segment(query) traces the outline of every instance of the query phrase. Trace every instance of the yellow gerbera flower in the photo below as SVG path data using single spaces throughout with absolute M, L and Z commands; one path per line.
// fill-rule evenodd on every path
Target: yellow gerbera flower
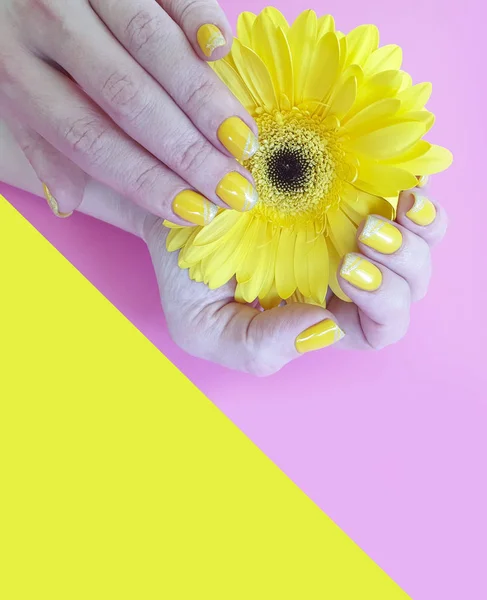
M 224 210 L 206 227 L 174 227 L 167 238 L 168 251 L 180 250 L 179 266 L 189 269 L 190 276 L 214 289 L 237 277 L 236 300 L 252 303 L 257 297 L 264 308 L 276 306 L 283 300 L 298 300 L 323 304 L 329 287 L 338 296 L 347 300 L 338 283 L 336 275 L 340 260 L 346 253 L 356 250 L 356 227 L 371 213 L 393 218 L 399 192 L 415 187 L 418 177 L 443 171 L 451 164 L 452 156 L 446 149 L 432 145 L 422 139 L 433 125 L 434 115 L 424 108 L 432 92 L 430 83 L 413 84 L 411 77 L 401 69 L 402 50 L 393 44 L 379 48 L 379 33 L 374 25 L 362 25 L 346 35 L 336 30 L 333 18 L 329 15 L 318 18 L 312 10 L 303 12 L 291 26 L 275 8 L 267 8 L 257 16 L 247 12 L 240 15 L 236 40 L 229 56 L 213 65 L 215 71 L 255 119 L 259 129 L 260 149 L 245 165 L 254 177 L 260 200 L 249 213 Z

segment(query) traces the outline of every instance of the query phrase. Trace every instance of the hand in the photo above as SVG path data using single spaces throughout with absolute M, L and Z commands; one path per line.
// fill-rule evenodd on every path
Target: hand
M 0 114 L 5 118 L 41 181 L 47 185 L 50 204 L 55 213 L 63 215 L 79 207 L 90 175 L 159 217 L 181 224 L 205 224 L 216 214 L 217 206 L 249 209 L 256 198 L 250 174 L 236 162 L 256 150 L 256 126 L 246 111 L 204 61 L 218 59 L 230 51 L 232 36 L 227 20 L 215 0 L 4 0 L 0 4 Z
M 379 349 L 398 341 L 405 335 L 409 324 L 411 302 L 422 299 L 427 290 L 431 272 L 430 247 L 441 240 L 446 231 L 447 221 L 445 212 L 439 205 L 421 201 L 424 189 L 401 194 L 396 224 L 381 218 L 371 219 L 358 230 L 359 253 L 345 257 L 337 277 L 343 290 L 353 303 L 334 297 L 328 302 L 328 310 L 313 305 L 293 303 L 264 312 L 254 307 L 236 303 L 234 299 L 235 284 L 231 283 L 214 291 L 190 279 L 187 271 L 180 270 L 177 264 L 177 253 L 168 253 L 165 249 L 166 234 L 159 220 L 149 222 L 145 235 L 158 279 L 163 308 L 171 335 L 178 345 L 191 354 L 231 368 L 261 376 L 273 374 L 305 352 L 322 348 L 336 342 L 338 347 L 356 349 Z M 413 212 L 414 195 L 419 199 Z

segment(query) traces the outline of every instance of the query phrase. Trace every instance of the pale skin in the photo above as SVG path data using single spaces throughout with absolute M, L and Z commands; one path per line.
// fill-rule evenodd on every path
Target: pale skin
M 0 4 L 0 113 L 11 133 L 0 123 L 0 180 L 42 196 L 42 182 L 47 185 L 56 202 L 58 213 L 65 214 L 77 210 L 137 235 L 146 242 L 152 258 L 168 326 L 174 341 L 189 353 L 231 368 L 261 376 L 272 374 L 300 356 L 295 341 L 310 326 L 331 318 L 346 334 L 336 345 L 340 348 L 379 349 L 399 341 L 408 329 L 411 303 L 422 298 L 428 287 L 431 271 L 430 249 L 446 232 L 446 212 L 436 203 L 436 219 L 426 227 L 415 224 L 406 214 L 414 203 L 410 193 L 401 194 L 395 225 L 402 234 L 402 246 L 392 254 L 383 254 L 359 242 L 360 254 L 380 269 L 383 281 L 376 291 L 363 291 L 337 275 L 342 288 L 353 303 L 331 297 L 327 309 L 306 304 L 290 304 L 266 312 L 234 302 L 234 281 L 213 292 L 203 284 L 194 282 L 177 265 L 177 254 L 165 251 L 166 230 L 162 227 L 162 219 L 189 226 L 195 223 L 175 212 L 175 199 L 186 190 L 196 191 L 210 207 L 229 207 L 217 193 L 228 174 L 237 172 L 251 184 L 252 176 L 235 160 L 237 151 L 220 132 L 227 119 L 237 117 L 248 131 L 258 133 L 253 120 L 205 62 L 228 54 L 233 34 L 216 0 L 3 0 Z M 205 39 L 198 35 L 205 24 L 218 28 L 221 38 L 212 29 Z
M 187 272 L 177 267 L 177 253 L 168 253 L 165 249 L 166 234 L 160 219 L 96 181 L 89 178 L 79 211 L 135 234 L 146 242 L 152 259 L 160 291 L 162 305 L 169 330 L 175 342 L 190 354 L 238 370 L 261 376 L 271 375 L 301 356 L 296 348 L 296 339 L 304 330 L 326 319 L 333 319 L 347 335 L 336 344 L 337 348 L 364 350 L 380 349 L 397 342 L 404 336 L 409 326 L 411 303 L 425 297 L 431 274 L 431 248 L 443 238 L 448 223 L 444 209 L 435 201 L 436 217 L 429 226 L 418 226 L 406 216 L 413 203 L 412 195 L 407 192 L 401 195 L 395 225 L 402 232 L 403 244 L 395 253 L 388 255 L 379 253 L 359 242 L 360 255 L 374 263 L 382 273 L 382 283 L 377 291 L 369 292 L 358 289 L 339 276 L 340 285 L 354 303 L 346 303 L 335 297 L 330 300 L 327 310 L 313 305 L 293 304 L 262 312 L 253 307 L 236 303 L 233 298 L 235 286 L 234 281 L 213 292 L 203 284 L 191 281 Z M 16 142 L 5 127 L 0 128 L 0 179 L 41 196 L 42 188 L 36 176 Z M 45 152 L 44 141 L 39 137 L 33 150 L 41 155 Z M 323 349 L 324 358 L 328 349 Z

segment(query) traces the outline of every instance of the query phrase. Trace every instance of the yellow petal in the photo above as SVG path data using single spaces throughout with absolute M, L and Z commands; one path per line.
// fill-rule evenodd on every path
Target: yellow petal
M 230 90 L 246 109 L 251 113 L 253 113 L 257 105 L 256 98 L 254 98 L 241 77 L 233 67 L 226 61 L 221 60 L 209 63 L 211 67 Z
M 194 229 L 191 233 L 185 245 L 184 245 L 179 253 L 178 259 L 178 263 L 179 267 L 183 269 L 191 267 L 191 263 L 186 261 L 186 255 L 187 251 L 191 248 L 195 238 L 198 233 L 198 228 L 189 228 Z
M 431 144 L 426 141 L 422 139 L 399 156 L 387 159 L 382 162 L 394 165 L 411 161 L 416 159 L 425 154 L 430 150 Z
M 362 133 L 372 130 L 378 122 L 383 122 L 396 114 L 400 107 L 400 101 L 394 98 L 386 98 L 373 103 L 363 109 L 357 113 L 350 119 L 345 118 L 342 122 L 343 127 L 354 137 Z
M 210 261 L 206 264 L 205 273 L 210 289 L 216 289 L 227 283 L 235 274 L 242 261 L 245 248 L 244 239 L 245 231 L 249 225 L 249 219 L 242 219 L 232 228 L 231 233 L 217 251 L 212 256 Z
M 374 214 L 382 216 L 388 219 L 393 218 L 393 209 L 389 202 L 383 198 L 362 191 L 356 190 L 356 194 L 354 199 L 349 196 L 343 197 L 340 205 L 340 209 L 358 226 L 369 214 Z
M 338 40 L 335 34 L 331 32 L 325 34 L 319 41 L 313 57 L 305 88 L 304 97 L 307 100 L 312 99 L 320 101 L 327 97 L 329 92 L 337 78 L 339 66 L 339 45 Z
M 202 282 L 203 280 L 203 276 L 200 263 L 199 263 L 190 267 L 189 271 L 189 275 L 191 279 L 197 282 Z
M 350 298 L 343 292 L 338 282 L 338 272 L 339 266 L 341 262 L 341 258 L 338 254 L 331 241 L 332 240 L 327 239 L 327 244 L 329 260 L 329 285 L 335 296 L 346 302 L 351 302 Z
M 274 283 L 269 291 L 266 296 L 259 299 L 261 305 L 264 310 L 269 310 L 275 308 L 279 306 L 282 300 L 277 291 L 275 283 Z
M 420 122 L 424 125 L 425 129 L 425 135 L 432 128 L 435 122 L 435 115 L 427 110 L 420 110 L 416 111 L 411 111 L 401 115 L 401 119 Z
M 401 191 L 414 188 L 417 184 L 417 178 L 409 172 L 403 169 L 394 166 L 381 164 L 365 160 L 360 160 L 359 175 L 357 180 L 354 184 L 357 188 L 378 196 L 393 196 Z
M 282 13 L 277 9 L 273 7 L 265 7 L 262 13 L 265 17 L 270 19 L 274 24 L 276 26 L 281 28 L 285 34 L 289 31 L 290 27 L 286 19 Z
M 325 301 L 326 295 L 328 289 L 329 273 L 329 262 L 326 242 L 324 237 L 321 233 L 312 244 L 312 248 L 308 255 L 308 271 L 310 291 L 312 299 L 321 304 Z
M 297 232 L 296 239 L 294 259 L 294 270 L 297 287 L 300 292 L 305 296 L 311 296 L 310 287 L 307 255 L 310 249 L 307 242 L 307 232 L 304 228 Z
M 379 72 L 390 70 L 398 70 L 401 68 L 403 55 L 401 47 L 394 45 L 386 45 L 374 51 L 366 60 L 364 68 L 364 72 L 367 77 L 374 75 Z
M 421 156 L 406 162 L 397 163 L 401 168 L 406 169 L 410 172 L 419 175 L 432 175 L 443 171 L 449 168 L 453 161 L 453 157 L 450 151 L 440 146 L 432 145 L 428 151 Z
M 357 245 L 356 238 L 357 228 L 339 209 L 335 208 L 328 211 L 327 216 L 328 224 L 327 233 L 339 255 L 343 257 L 346 253 L 357 251 Z
M 317 20 L 316 13 L 310 9 L 301 13 L 293 24 L 288 35 L 293 59 L 294 79 L 294 94 L 295 102 L 298 106 L 302 101 L 309 69 L 311 64 L 316 43 L 317 27 Z
M 291 52 L 287 38 L 282 28 L 276 26 L 272 20 L 263 12 L 257 18 L 254 24 L 254 48 L 265 64 L 269 72 L 278 97 L 284 93 L 292 104 L 294 99 L 293 66 Z
M 353 113 L 355 114 L 367 106 L 380 100 L 386 98 L 394 97 L 399 89 L 403 80 L 403 73 L 395 70 L 390 70 L 377 73 L 369 79 L 364 82 L 359 91 Z
M 245 45 L 252 48 L 252 30 L 253 24 L 256 18 L 256 14 L 249 12 L 244 12 L 239 15 L 237 25 L 237 36 L 240 41 Z
M 255 248 L 248 255 L 253 255 L 251 264 L 253 268 L 251 270 L 252 275 L 249 281 L 245 284 L 246 296 L 247 302 L 252 302 L 262 293 L 269 267 L 272 260 L 272 253 L 275 247 L 275 243 L 267 243 L 263 245 L 258 241 Z M 261 237 L 261 242 L 267 237 L 266 224 L 262 224 L 260 233 Z
M 177 229 L 181 228 L 186 227 L 185 225 L 181 225 L 173 223 L 167 220 L 164 220 L 163 222 L 163 226 L 169 229 Z
M 400 92 L 397 97 L 401 102 L 401 110 L 402 112 L 422 110 L 430 98 L 432 91 L 432 83 L 425 83 L 421 83 L 408 88 Z
M 331 99 L 328 113 L 336 116 L 340 120 L 346 115 L 353 106 L 357 93 L 357 79 L 355 76 L 351 76 L 336 90 Z
M 364 65 L 371 54 L 378 48 L 379 42 L 379 32 L 376 26 L 372 25 L 361 25 L 350 32 L 347 36 L 347 58 L 345 62 L 345 66 L 352 64 L 356 64 L 360 66 Z
M 422 123 L 414 122 L 403 122 L 381 128 L 353 139 L 346 143 L 347 148 L 353 152 L 378 160 L 391 158 L 399 155 L 404 152 L 414 144 L 420 140 L 425 131 L 425 127 Z
M 317 38 L 319 39 L 329 32 L 335 32 L 335 22 L 333 16 L 329 15 L 325 15 L 317 19 Z
M 184 228 L 172 229 L 168 235 L 166 241 L 166 247 L 169 252 L 173 252 L 183 247 L 190 237 L 193 232 L 194 228 L 190 227 L 182 227 Z
M 260 104 L 268 109 L 272 110 L 278 107 L 277 99 L 271 77 L 267 68 L 260 57 L 252 50 L 241 44 L 237 38 L 233 43 L 232 55 L 240 75 L 254 97 L 260 99 Z
M 248 232 L 249 239 L 252 239 L 252 244 L 244 260 L 237 270 L 237 281 L 240 283 L 248 283 L 252 280 L 259 265 L 262 261 L 263 253 L 264 248 L 267 246 L 267 223 L 259 219 L 255 218 L 251 222 L 251 227 Z M 256 294 L 252 299 L 247 301 L 253 301 L 257 296 Z
M 265 297 L 270 291 L 275 281 L 276 261 L 277 254 L 280 236 L 279 235 L 279 230 L 270 225 L 269 226 L 272 232 L 272 239 L 269 245 L 269 253 L 267 259 L 267 264 L 264 272 L 264 276 L 258 296 L 261 297 Z
M 279 295 L 284 299 L 289 298 L 294 292 L 296 288 L 296 282 L 294 274 L 294 259 L 296 240 L 296 235 L 293 231 L 283 228 L 281 232 L 276 261 L 276 285 Z
M 209 224 L 204 227 L 199 229 L 198 235 L 194 241 L 195 245 L 203 245 L 212 243 L 223 237 L 235 224 L 242 216 L 245 213 L 241 213 L 231 210 L 222 210 Z
M 264 225 L 260 219 L 252 218 L 249 226 L 244 235 L 242 253 L 243 257 L 241 262 L 237 269 L 236 273 L 237 281 L 240 283 L 244 283 L 251 280 L 254 257 L 250 256 L 255 250 L 255 248 L 258 243 L 258 239 L 261 229 Z

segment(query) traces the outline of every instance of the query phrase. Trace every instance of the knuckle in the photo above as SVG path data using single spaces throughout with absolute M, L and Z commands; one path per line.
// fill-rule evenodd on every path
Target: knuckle
M 63 3 L 56 0 L 22 0 L 18 3 L 17 12 L 20 19 L 26 23 L 28 23 L 32 26 L 38 26 L 40 18 L 51 26 L 61 24 L 65 22 L 66 12 L 63 8 Z
M 70 151 L 74 154 L 87 156 L 92 164 L 100 164 L 105 156 L 105 151 L 106 147 L 105 140 L 108 130 L 101 120 L 96 115 L 86 115 L 76 120 L 67 127 L 62 136 Z
M 131 185 L 131 193 L 134 197 L 150 199 L 151 198 L 157 196 L 156 191 L 160 187 L 160 181 L 164 174 L 164 169 L 160 164 L 156 163 L 150 165 L 144 166 L 137 176 L 133 179 L 133 183 Z
M 104 102 L 110 107 L 110 111 L 115 114 L 116 117 L 125 119 L 131 122 L 138 120 L 142 114 L 146 113 L 150 107 L 150 103 L 147 99 L 147 95 L 141 93 L 141 86 L 136 84 L 132 78 L 125 74 L 115 71 L 109 75 L 102 86 L 101 93 Z
M 201 112 L 203 108 L 212 103 L 214 99 L 216 90 L 214 84 L 209 77 L 208 73 L 204 72 L 192 77 L 188 77 L 186 81 L 190 82 L 190 86 L 184 91 L 182 100 L 185 108 L 188 112 Z
M 189 138 L 187 135 L 179 138 L 178 143 L 174 144 L 172 155 L 171 166 L 179 172 L 183 173 L 199 171 L 208 159 L 212 151 L 212 148 L 207 140 L 200 136 L 191 135 Z
M 139 52 L 150 43 L 151 45 L 156 43 L 160 32 L 162 29 L 160 19 L 156 17 L 148 11 L 144 10 L 139 10 L 130 20 L 127 24 L 124 31 L 125 40 L 128 47 L 129 51 L 137 53 Z
M 183 3 L 179 0 L 169 0 L 167 3 L 169 12 L 175 16 L 176 20 L 180 21 L 183 24 L 190 15 L 196 10 L 200 8 L 206 8 L 208 4 L 204 1 L 200 0 L 187 0 Z

